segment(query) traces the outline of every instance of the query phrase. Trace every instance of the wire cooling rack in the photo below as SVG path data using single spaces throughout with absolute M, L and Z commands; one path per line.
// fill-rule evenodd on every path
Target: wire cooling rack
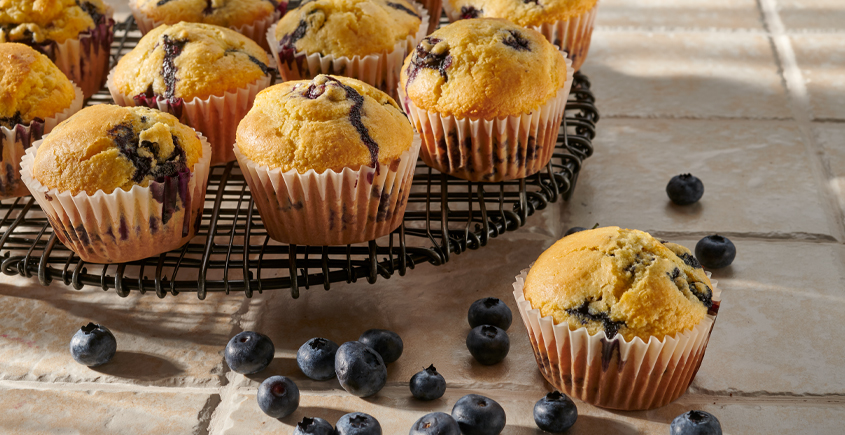
M 583 161 L 593 153 L 591 142 L 599 116 L 587 77 L 577 72 L 553 158 L 545 170 L 525 179 L 494 183 L 474 183 L 448 176 L 428 167 L 420 161 L 416 170 L 403 225 L 389 235 L 367 243 L 342 246 L 300 246 L 277 243 L 268 237 L 241 172 L 235 162 L 211 168 L 201 227 L 196 236 L 182 248 L 140 261 L 113 265 L 86 263 L 58 241 L 43 212 L 30 196 L 0 202 L 0 273 L 37 279 L 44 286 L 57 279 L 77 290 L 88 284 L 114 290 L 124 298 L 132 291 L 153 292 L 159 297 L 194 291 L 199 299 L 204 299 L 208 292 L 241 292 L 247 297 L 267 290 L 290 289 L 292 297 L 297 298 L 302 290 L 314 287 L 329 290 L 332 283 L 366 279 L 369 283 L 398 274 L 403 275 L 420 263 L 442 265 L 455 255 L 486 246 L 490 239 L 525 225 L 528 217 L 552 203 L 570 198 Z M 131 18 L 115 26 L 115 39 L 112 49 L 113 63 L 137 44 L 141 35 Z M 86 104 L 113 103 L 105 87 Z

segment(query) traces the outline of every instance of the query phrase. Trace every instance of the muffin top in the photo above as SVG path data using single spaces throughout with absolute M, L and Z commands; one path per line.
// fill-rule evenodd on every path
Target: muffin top
M 413 6 L 406 0 L 314 0 L 303 4 L 299 7 L 288 12 L 277 24 L 274 36 L 280 45 L 280 52 L 289 52 L 298 51 L 310 54 L 317 53 L 339 57 L 365 56 L 370 54 L 393 51 L 395 44 L 418 32 L 421 21 Z
M 275 10 L 284 11 L 288 2 L 273 0 L 130 0 L 132 5 L 153 20 L 167 24 L 175 24 L 181 21 L 211 24 L 226 27 L 238 27 L 251 24 L 255 21 L 263 19 L 273 14 Z
M 441 28 L 422 40 L 413 52 L 405 60 L 401 73 L 406 95 L 417 107 L 449 116 L 491 119 L 529 112 L 539 107 L 555 96 L 567 80 L 567 68 L 564 56 L 538 32 L 520 27 L 503 19 L 461 20 Z
M 614 227 L 606 227 L 580 232 L 564 237 L 543 253 L 531 268 L 525 281 L 524 294 L 534 309 L 540 309 L 541 317 L 553 316 L 555 324 L 568 323 L 571 331 L 585 326 L 591 335 L 604 331 L 609 338 L 620 333 L 627 341 L 639 336 L 645 343 L 653 336 L 660 340 L 692 328 L 704 318 L 712 304 L 712 284 L 698 262 L 687 249 L 679 245 L 660 241 L 645 232 Z
M 267 88 L 257 95 L 254 106 L 238 126 L 236 142 L 240 152 L 259 165 L 288 171 L 294 169 L 301 173 L 311 170 L 321 173 L 328 169 L 339 172 L 347 167 L 356 171 L 362 166 L 375 166 L 376 161 L 385 164 L 393 164 L 413 143 L 413 130 L 409 122 L 393 99 L 378 89 L 352 78 L 319 75 L 311 81 L 290 81 Z
M 82 192 L 93 194 L 100 189 L 108 195 L 118 188 L 129 191 L 135 184 L 146 188 L 150 182 L 191 170 L 202 155 L 202 144 L 193 129 L 182 124 L 172 115 L 144 107 L 123 107 L 112 105 L 95 105 L 82 110 L 57 126 L 44 140 L 37 150 L 33 166 L 33 176 L 44 186 L 75 194 Z
M 134 49 L 121 58 L 114 70 L 113 83 L 117 90 L 126 95 L 134 96 L 143 94 L 147 97 L 157 96 L 169 99 L 180 98 L 189 101 L 196 97 L 202 99 L 214 95 L 221 96 L 227 91 L 242 87 L 271 72 L 268 66 L 269 60 L 265 51 L 257 44 L 248 38 L 230 29 L 213 25 L 182 22 L 172 26 L 163 25 L 156 28 L 143 37 Z
M 0 5 L 0 42 L 19 42 L 29 44 L 41 44 L 51 42 L 62 43 L 67 40 L 76 38 L 81 32 L 92 29 L 106 16 L 107 8 L 102 0 L 1 0 Z
M 11 128 L 17 124 L 28 124 L 37 118 L 43 120 L 67 109 L 75 98 L 75 91 L 69 79 L 45 56 L 26 45 L 14 43 L 0 43 L 0 126 Z
M 460 12 L 462 18 L 494 17 L 507 19 L 521 26 L 539 26 L 545 23 L 552 23 L 563 20 L 567 20 L 574 16 L 580 15 L 594 7 L 598 0 L 447 0 L 455 10 Z

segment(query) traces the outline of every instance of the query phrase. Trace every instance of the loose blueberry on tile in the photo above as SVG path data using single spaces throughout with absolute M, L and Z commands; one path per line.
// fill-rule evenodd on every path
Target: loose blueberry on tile
M 718 235 L 711 235 L 703 238 L 696 244 L 695 251 L 695 256 L 703 266 L 712 269 L 723 268 L 731 265 L 735 258 L 736 254 L 736 247 L 728 238 Z
M 468 312 L 468 322 L 472 328 L 483 325 L 491 325 L 496 326 L 506 331 L 512 323 L 512 312 L 508 306 L 498 298 L 490 297 L 486 297 L 475 301 L 471 306 Z
M 556 391 L 546 395 L 535 404 L 533 413 L 535 422 L 540 429 L 547 432 L 556 433 L 560 433 L 566 431 L 576 422 L 577 416 L 577 408 L 573 401 L 567 396 Z
M 339 346 L 335 343 L 325 338 L 312 338 L 299 348 L 296 359 L 300 370 L 308 377 L 315 380 L 322 381 L 333 379 L 336 375 L 334 366 L 336 353 Z
M 413 375 L 410 381 L 410 390 L 412 394 L 416 399 L 429 401 L 442 397 L 446 389 L 446 382 L 443 376 L 439 373 L 432 364 L 429 367 Z
M 264 413 L 274 418 L 283 418 L 291 414 L 297 409 L 300 399 L 299 389 L 291 379 L 283 376 L 273 376 L 264 380 L 259 387 L 257 397 L 258 405 Z
M 359 338 L 359 342 L 370 347 L 380 354 L 385 364 L 392 363 L 399 359 L 403 351 L 403 343 L 401 337 L 394 332 L 388 330 L 378 329 L 371 329 L 364 332 Z
M 682 174 L 673 177 L 667 185 L 666 192 L 670 200 L 677 205 L 690 205 L 700 200 L 704 192 L 704 186 L 700 179 L 690 174 Z
M 105 327 L 93 323 L 89 323 L 79 329 L 73 336 L 70 343 L 70 351 L 74 360 L 81 364 L 91 367 L 102 365 L 110 361 L 114 356 L 116 352 L 116 340 L 113 334 Z
M 253 374 L 259 372 L 267 367 L 273 359 L 275 351 L 272 341 L 266 335 L 251 331 L 244 331 L 233 337 L 228 343 L 224 352 L 224 357 L 226 362 L 230 369 L 238 373 L 245 374 Z
M 313 417 L 304 417 L 295 427 L 293 435 L 336 435 L 333 426 L 327 421 L 321 418 Z
M 409 435 L 461 435 L 460 427 L 453 417 L 443 412 L 433 412 L 423 416 L 415 422 L 410 431 Z
M 337 435 L 382 435 L 382 430 L 380 424 L 373 416 L 363 413 L 357 412 L 342 415 L 336 425 Z
M 721 425 L 716 417 L 709 413 L 702 411 L 692 410 L 680 415 L 673 420 L 670 426 L 670 435 L 722 435 Z
M 335 361 L 335 370 L 341 386 L 349 393 L 359 397 L 368 397 L 374 395 L 385 386 L 387 373 L 386 367 L 381 356 L 373 349 L 358 341 L 343 343 L 337 351 Z
M 469 394 L 458 400 L 453 407 L 451 415 L 458 424 L 462 434 L 467 435 L 497 435 L 501 433 L 506 424 L 506 417 L 504 409 L 495 401 L 486 397 L 475 394 Z
M 565 233 L 564 236 L 565 237 L 575 233 L 587 230 L 587 228 L 578 226 L 577 226 L 569 228 Z
M 506 332 L 500 328 L 490 325 L 482 325 L 472 329 L 468 335 L 466 341 L 466 346 L 474 358 L 480 363 L 484 365 L 491 365 L 501 362 L 507 355 L 509 351 L 509 338 Z

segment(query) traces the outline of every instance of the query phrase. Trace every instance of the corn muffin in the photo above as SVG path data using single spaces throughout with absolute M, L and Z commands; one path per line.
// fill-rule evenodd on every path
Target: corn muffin
M 136 10 L 141 12 L 154 21 L 166 24 L 175 24 L 182 21 L 187 22 L 211 24 L 224 27 L 237 27 L 247 25 L 270 16 L 277 11 L 284 13 L 288 2 L 273 0 L 130 0 L 130 5 Z

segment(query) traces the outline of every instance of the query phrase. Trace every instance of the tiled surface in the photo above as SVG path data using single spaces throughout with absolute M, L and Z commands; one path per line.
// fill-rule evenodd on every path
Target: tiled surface
M 838 0 L 777 0 L 777 6 L 781 17 L 786 27 L 791 30 L 799 30 L 826 31 L 834 30 L 838 31 L 845 30 L 845 2 Z
M 833 191 L 834 195 L 840 206 L 841 210 L 845 213 L 845 124 L 825 124 L 815 124 L 814 127 L 817 138 L 823 148 L 827 160 L 825 162 L 830 171 L 829 188 Z
M 808 34 L 810 35 L 794 35 L 790 37 L 795 53 L 796 60 L 805 81 L 813 117 L 817 119 L 845 119 L 845 52 L 842 48 L 843 35 Z
M 671 29 L 680 28 L 719 29 L 732 30 L 736 29 L 763 30 L 763 24 L 757 2 L 753 0 L 601 0 L 596 25 L 602 28 L 624 27 L 665 28 Z

